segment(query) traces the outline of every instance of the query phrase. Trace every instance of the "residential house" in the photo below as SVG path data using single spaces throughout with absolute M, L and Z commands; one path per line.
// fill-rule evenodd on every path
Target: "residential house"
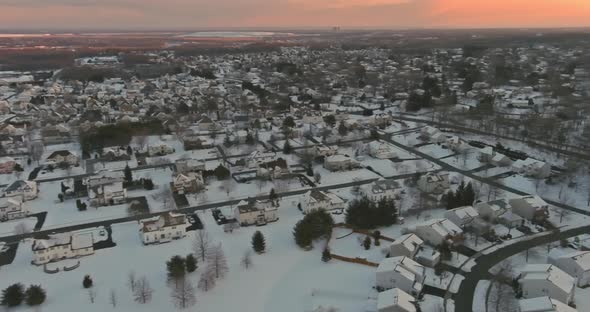
M 394 257 L 403 256 L 408 257 L 413 259 L 418 252 L 421 246 L 424 245 L 424 241 L 414 233 L 410 233 L 401 236 L 391 243 L 389 247 L 389 257 Z
M 77 166 L 79 163 L 79 156 L 74 152 L 67 150 L 57 150 L 59 151 L 55 151 L 49 155 L 46 159 L 47 163 L 50 164 L 60 166 L 58 165 L 66 164 L 72 166 Z
M 329 191 L 312 190 L 303 195 L 300 203 L 303 213 L 306 214 L 312 211 L 317 210 L 323 210 L 327 211 L 338 210 L 342 210 L 345 208 L 345 204 L 344 200 Z
M 10 220 L 27 217 L 30 213 L 29 208 L 26 204 L 24 204 L 22 200 L 17 197 L 11 197 L 0 200 L 0 221 L 5 221 Z
M 188 158 L 189 159 L 179 159 L 175 161 L 176 171 L 180 173 L 197 172 L 201 172 L 206 170 L 205 162 L 204 162 L 200 160 Z
M 390 258 L 385 258 L 379 265 L 376 271 L 376 286 L 378 290 L 386 290 L 396 288 L 398 288 L 412 295 L 417 296 L 422 292 L 426 273 L 425 271 L 425 267 L 407 257 L 394 257 Z
M 259 163 L 256 174 L 257 178 L 270 179 L 278 179 L 287 176 L 291 173 L 290 168 L 286 160 L 282 158 L 277 158 L 277 159 L 269 162 Z
M 538 297 L 527 299 L 523 299 L 519 300 L 519 308 L 518 312 L 577 312 L 578 310 L 563 303 L 555 299 L 548 296 Z
M 123 147 L 107 147 L 102 150 L 101 157 L 103 160 L 110 161 L 127 161 L 131 159 L 131 155 L 127 154 L 127 149 Z
M 175 151 L 173 148 L 165 144 L 158 144 L 156 145 L 150 145 L 148 148 L 148 154 L 150 157 L 157 156 L 162 156 L 174 153 Z
M 324 168 L 331 171 L 341 171 L 350 170 L 359 166 L 358 163 L 348 156 L 346 155 L 337 154 L 332 156 L 325 157 L 324 162 Z
M 316 157 L 327 157 L 336 155 L 338 151 L 338 149 L 339 148 L 330 146 L 322 145 L 316 145 L 314 148 Z
M 205 115 L 202 115 L 202 117 L 198 122 L 198 124 L 199 130 L 204 131 L 213 131 L 216 129 L 216 125 L 214 121 L 209 117 Z
M 375 158 L 382 159 L 390 159 L 397 158 L 398 156 L 393 147 L 394 146 L 392 146 L 385 142 L 375 141 L 373 141 L 369 143 L 368 144 L 369 155 Z
M 434 173 L 430 172 L 421 176 L 418 181 L 418 188 L 423 192 L 431 194 L 442 194 L 446 192 L 449 188 L 449 178 L 448 173 Z
M 418 311 L 416 308 L 416 301 L 413 296 L 398 288 L 395 288 L 379 293 L 377 299 L 377 312 L 414 312 Z
M 548 296 L 567 304 L 573 303 L 576 285 L 575 278 L 571 276 L 556 266 L 551 264 L 528 264 L 522 269 L 518 279 L 519 285 L 523 298 L 531 298 Z
M 551 164 L 539 160 L 528 158 L 524 160 L 517 160 L 512 164 L 512 168 L 517 172 L 525 175 L 526 176 L 533 177 L 539 179 L 543 179 L 549 177 L 551 174 Z
M 84 234 L 62 233 L 50 235 L 48 239 L 35 239 L 32 246 L 33 258 L 32 263 L 36 265 L 40 265 L 65 259 L 77 258 L 89 255 L 94 254 L 94 240 L 92 234 Z
M 505 155 L 500 153 L 496 153 L 492 159 L 490 163 L 498 167 L 503 167 L 512 166 L 514 162 L 511 158 Z
M 190 150 L 194 150 L 212 148 L 214 145 L 214 141 L 209 138 L 193 134 L 189 134 L 182 137 L 184 148 L 186 151 Z
M 380 179 L 368 185 L 363 185 L 360 190 L 362 196 L 364 196 L 373 201 L 379 201 L 384 198 L 394 199 L 398 198 L 401 191 L 401 187 L 398 181 L 385 179 Z
M 255 151 L 248 155 L 245 161 L 245 165 L 249 168 L 257 168 L 260 164 L 267 163 L 277 160 L 277 156 L 275 152 L 267 152 Z
M 62 124 L 52 126 L 48 126 L 42 129 L 41 132 L 44 144 L 58 144 L 71 142 L 72 138 L 71 133 L 71 129 Z
M 173 182 L 174 191 L 180 194 L 195 193 L 203 189 L 205 186 L 204 180 L 202 174 L 199 172 L 189 172 L 185 173 L 180 173 L 175 176 Z
M 172 212 L 166 212 L 166 213 L 150 218 L 139 221 L 141 226 L 140 231 L 142 240 L 144 245 L 162 243 L 168 242 L 174 239 L 179 239 L 186 236 L 186 227 L 187 229 L 186 215 Z
M 463 206 L 465 207 L 460 207 L 445 211 L 444 217 L 451 221 L 456 225 L 461 228 L 465 228 L 467 226 L 471 225 L 475 220 L 475 219 L 479 217 L 479 213 L 471 206 Z
M 420 130 L 420 138 L 424 139 L 425 141 L 429 141 L 433 143 L 441 143 L 445 141 L 446 140 L 446 136 L 438 129 L 430 126 L 426 126 Z
M 493 147 L 489 146 L 487 146 L 484 148 L 479 149 L 478 153 L 477 158 L 480 162 L 489 163 L 491 162 L 496 153 L 494 151 Z
M 542 199 L 537 195 L 528 195 L 510 199 L 509 203 L 512 208 L 512 211 L 527 220 L 542 220 L 547 218 L 549 213 L 549 205 Z
M 550 252 L 548 259 L 548 262 L 556 266 L 573 277 L 576 278 L 578 287 L 585 287 L 590 285 L 590 251 L 578 251 L 567 253 L 563 253 L 560 249 L 555 249 Z
M 13 157 L 1 157 L 0 160 L 0 174 L 9 174 L 13 172 L 15 167 L 17 164 Z
M 368 119 L 368 123 L 370 126 L 379 127 L 385 127 L 391 124 L 393 117 L 392 115 L 383 113 L 379 113 L 381 114 L 376 114 L 369 117 Z
M 17 180 L 6 187 L 3 192 L 3 197 L 21 197 L 24 201 L 29 200 L 35 199 L 38 194 L 37 182 L 31 181 Z
M 275 206 L 272 201 L 268 200 L 265 201 L 248 199 L 250 200 L 243 200 L 239 202 L 234 210 L 234 216 L 238 223 L 243 226 L 256 225 L 264 225 L 270 222 L 278 221 L 278 207 Z
M 437 246 L 441 245 L 444 241 L 453 242 L 460 241 L 463 237 L 463 230 L 448 219 L 443 218 L 441 219 L 434 219 L 423 222 L 416 225 L 410 229 L 410 232 L 414 233 L 422 239 L 432 245 Z
M 124 203 L 127 197 L 127 192 L 123 185 L 124 179 L 124 175 L 122 171 L 102 171 L 93 176 L 86 179 L 84 184 L 87 186 L 89 199 L 99 205 L 112 205 Z

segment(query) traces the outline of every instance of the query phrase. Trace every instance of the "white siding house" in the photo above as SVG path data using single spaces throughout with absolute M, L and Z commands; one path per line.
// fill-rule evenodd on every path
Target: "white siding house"
M 268 223 L 273 222 L 278 220 L 278 208 L 270 201 L 264 201 L 256 200 L 247 201 L 243 200 L 239 202 L 234 210 L 234 214 L 235 218 L 239 224 L 243 226 L 256 225 L 263 225 Z
M 91 234 L 83 234 L 62 233 L 58 234 L 52 235 L 47 239 L 35 240 L 32 246 L 33 258 L 32 263 L 36 265 L 40 265 L 51 262 L 58 261 L 64 259 L 78 258 L 79 257 L 93 254 L 94 250 L 93 246 L 94 240 Z
M 415 304 L 416 301 L 414 297 L 406 292 L 398 288 L 396 288 L 389 290 L 385 291 L 378 294 L 377 303 L 377 312 L 416 312 L 417 310 Z
M 145 245 L 150 244 L 161 243 L 170 241 L 173 239 L 179 239 L 185 237 L 187 224 L 186 219 L 186 215 L 176 213 L 168 212 L 161 215 L 139 221 L 141 226 L 140 231 L 142 240 Z
M 1 201 L 0 202 L 0 221 L 4 221 L 27 217 L 30 213 L 29 208 L 20 198 L 16 197 L 10 197 Z
M 537 195 L 529 195 L 510 199 L 509 202 L 512 208 L 513 212 L 524 218 L 528 220 L 539 219 L 545 219 L 548 215 L 548 209 L 549 207 L 547 203 Z
M 423 192 L 431 194 L 441 194 L 445 192 L 449 189 L 449 181 L 448 174 L 427 173 L 427 174 L 421 176 L 418 181 L 418 188 Z
M 522 293 L 523 298 L 531 298 L 547 296 L 554 298 L 564 303 L 569 304 L 573 302 L 576 285 L 575 278 L 567 274 L 567 273 L 555 266 L 550 264 L 528 264 L 522 269 L 518 280 Z
M 389 251 L 389 256 L 392 257 L 403 256 L 408 257 L 413 259 L 418 252 L 420 248 L 425 242 L 419 237 L 415 234 L 411 233 L 403 235 L 390 244 Z
M 25 200 L 31 200 L 36 198 L 38 194 L 37 182 L 31 181 L 18 180 L 8 185 L 4 190 L 2 194 L 6 197 L 14 197 L 14 196 L 23 198 Z
M 452 222 L 459 227 L 463 228 L 473 223 L 475 219 L 479 217 L 479 213 L 471 206 L 463 206 L 465 207 L 460 207 L 449 210 L 445 212 L 444 216 Z
M 300 202 L 303 213 L 307 214 L 308 213 L 314 210 L 324 210 L 329 211 L 338 209 L 343 210 L 345 206 L 345 201 L 333 193 L 326 191 L 313 190 L 308 192 L 302 197 L 302 201 Z
M 580 287 L 585 287 L 590 285 L 590 251 L 577 251 L 565 254 L 561 254 L 558 250 L 554 250 L 549 255 L 549 263 L 556 266 L 573 277 L 577 279 L 577 285 Z
M 462 237 L 463 233 L 462 229 L 449 220 L 444 218 L 442 219 L 437 219 L 429 220 L 419 224 L 415 225 L 410 231 L 418 235 L 422 239 L 432 245 L 437 246 L 441 244 L 445 241 L 453 241 L 458 239 Z
M 419 295 L 422 291 L 425 277 L 425 267 L 424 267 L 408 257 L 394 257 L 392 258 L 385 258 L 379 265 L 376 272 L 376 285 L 378 289 L 388 290 L 387 289 L 399 288 L 404 291 L 415 296 Z

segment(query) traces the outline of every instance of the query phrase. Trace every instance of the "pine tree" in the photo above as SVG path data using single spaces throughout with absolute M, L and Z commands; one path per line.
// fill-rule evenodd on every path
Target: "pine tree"
M 197 261 L 193 254 L 188 254 L 185 260 L 186 271 L 189 273 L 190 273 L 194 272 L 197 268 Z
M 125 182 L 129 183 L 133 182 L 132 172 L 130 167 L 128 166 L 130 165 L 126 165 L 124 169 L 124 176 Z
M 25 293 L 26 299 L 26 303 L 30 306 L 39 305 L 43 303 L 46 299 L 46 293 L 44 289 L 39 285 L 30 285 L 28 289 L 27 289 Z
M 93 281 L 90 275 L 85 275 L 83 281 L 83 287 L 87 289 L 87 288 L 91 288 L 93 285 Z
M 182 256 L 177 255 L 175 256 L 174 256 L 168 261 L 166 263 L 167 270 L 169 278 L 173 280 L 177 280 L 181 278 L 186 274 L 186 269 L 185 260 Z
M 342 121 L 339 125 L 338 129 L 338 133 L 342 136 L 344 137 L 345 136 L 348 134 L 348 129 L 344 123 Z
M 323 262 L 327 262 L 331 260 L 332 258 L 330 250 L 327 247 L 323 250 L 322 255 L 322 260 Z
M 462 198 L 463 196 L 463 206 L 473 205 L 473 204 L 475 200 L 475 192 L 473 186 L 471 182 L 469 182 L 465 188 L 464 191 Z
M 263 235 L 260 231 L 256 231 L 253 235 L 251 241 L 253 250 L 257 253 L 259 254 L 264 253 L 266 248 L 266 244 L 265 239 Z
M 20 305 L 24 299 L 25 296 L 24 291 L 24 287 L 21 283 L 16 283 L 11 285 L 2 291 L 2 297 L 0 301 L 1 305 L 9 307 L 14 307 Z
M 284 144 L 283 149 L 283 153 L 287 155 L 291 153 L 292 152 L 292 148 L 290 144 L 288 139 L 287 139 Z
M 363 247 L 366 249 L 364 250 L 369 250 L 371 245 L 371 238 L 368 236 L 367 235 L 363 241 Z

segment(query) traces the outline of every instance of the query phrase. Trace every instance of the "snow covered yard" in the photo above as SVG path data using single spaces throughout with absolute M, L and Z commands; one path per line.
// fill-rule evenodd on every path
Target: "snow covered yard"
M 12 235 L 21 230 L 29 231 L 33 230 L 38 219 L 34 217 L 30 217 L 28 218 L 18 219 L 6 221 L 4 222 L 0 222 L 0 235 L 5 236 Z M 17 231 L 16 228 L 21 223 L 25 225 L 23 228 Z

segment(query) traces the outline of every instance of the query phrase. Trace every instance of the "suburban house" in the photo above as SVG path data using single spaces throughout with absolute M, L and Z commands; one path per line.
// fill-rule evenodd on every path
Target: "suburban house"
M 300 203 L 303 213 L 306 214 L 314 210 L 323 210 L 327 211 L 336 210 L 343 210 L 345 207 L 345 201 L 333 193 L 326 191 L 312 190 L 303 195 Z
M 421 176 L 418 181 L 418 188 L 423 192 L 431 194 L 442 194 L 449 189 L 449 180 L 448 173 L 434 173 L 430 172 Z
M 338 155 L 329 156 L 324 158 L 324 168 L 331 171 L 341 171 L 350 170 L 354 168 L 358 167 L 358 163 L 350 157 L 346 155 L 336 154 Z
M 278 221 L 278 208 L 270 201 L 252 200 L 248 200 L 243 200 L 239 202 L 234 210 L 234 216 L 238 223 L 243 226 L 256 225 L 264 225 L 270 222 Z
M 569 275 L 565 272 L 554 265 L 550 264 L 527 264 L 522 270 L 518 278 L 519 285 L 523 298 L 531 298 L 548 296 L 567 304 L 573 303 L 576 285 L 575 278 Z
M 362 196 L 364 196 L 373 201 L 378 201 L 384 198 L 389 198 L 394 199 L 398 198 L 402 189 L 398 181 L 392 180 L 382 179 L 372 183 L 368 185 L 363 185 L 360 190 Z
M 0 174 L 9 174 L 13 172 L 16 165 L 17 164 L 13 157 L 1 157 L 0 160 Z
M 446 136 L 438 129 L 430 126 L 426 126 L 420 130 L 420 138 L 421 138 L 426 141 L 429 141 L 433 143 L 441 143 L 445 141 L 446 140 Z
M 397 154 L 392 146 L 387 143 L 378 141 L 373 141 L 369 143 L 368 142 L 368 147 L 369 155 L 375 158 L 380 159 L 389 159 L 398 158 Z
M 401 236 L 391 243 L 389 247 L 389 256 L 392 257 L 403 256 L 408 257 L 413 259 L 418 252 L 420 248 L 424 243 L 422 239 L 415 234 L 410 233 Z
M 188 134 L 190 135 L 185 135 L 182 140 L 183 140 L 184 149 L 187 151 L 190 150 L 196 150 L 201 149 L 210 148 L 214 146 L 214 142 L 208 138 L 193 134 Z
M 122 147 L 107 147 L 102 150 L 101 158 L 107 161 L 123 161 L 130 160 L 132 156 L 127 153 L 127 149 Z
M 268 163 L 273 161 L 277 159 L 276 153 L 274 152 L 267 152 L 255 151 L 253 152 L 247 156 L 245 164 L 248 168 L 257 168 L 259 164 Z
M 89 255 L 94 254 L 94 240 L 92 234 L 83 234 L 62 233 L 58 234 L 50 235 L 48 239 L 35 239 L 32 246 L 33 258 L 32 263 L 36 265 L 40 265 L 51 262 L 67 259 L 76 258 Z
M 79 158 L 77 154 L 68 150 L 58 150 L 60 151 L 55 151 L 49 155 L 46 159 L 46 163 L 56 165 L 65 164 L 73 166 L 77 166 L 79 163 Z
M 437 246 L 441 245 L 445 241 L 455 242 L 461 240 L 463 236 L 463 232 L 462 229 L 448 219 L 442 218 L 444 219 L 432 219 L 416 225 L 408 231 L 416 234 L 422 239 L 432 245 Z
M 539 297 L 527 299 L 523 299 L 519 300 L 519 308 L 518 312 L 577 312 L 578 310 L 563 303 L 555 299 L 548 296 Z
M 192 159 L 188 158 L 190 159 L 179 159 L 175 161 L 176 168 L 177 172 L 181 173 L 196 172 L 201 172 L 206 170 L 205 162 L 196 159 Z
M 148 155 L 151 156 L 162 156 L 174 153 L 175 150 L 171 147 L 165 144 L 160 144 L 156 145 L 150 145 L 148 148 Z
M 502 215 L 511 209 L 510 205 L 506 199 L 499 199 L 494 201 L 486 202 L 479 202 L 474 205 L 475 210 L 479 213 L 480 217 L 486 219 L 490 221 L 495 221 L 499 219 L 501 215 Z
M 528 158 L 524 160 L 517 160 L 512 164 L 512 168 L 517 172 L 525 175 L 526 176 L 542 179 L 549 177 L 551 174 L 551 164 L 539 160 Z
M 37 182 L 31 181 L 17 180 L 6 187 L 3 192 L 3 197 L 21 197 L 24 201 L 29 200 L 35 199 L 38 194 Z
M 281 178 L 287 176 L 291 173 L 289 166 L 286 160 L 282 158 L 276 158 L 278 159 L 268 162 L 259 163 L 257 168 L 256 175 L 258 178 L 269 179 L 276 179 Z
M 480 162 L 489 163 L 491 162 L 495 155 L 495 153 L 492 146 L 487 146 L 486 147 L 479 149 L 478 153 L 477 158 Z
M 140 220 L 139 222 L 141 226 L 140 231 L 142 240 L 145 245 L 151 244 L 168 242 L 174 239 L 179 239 L 185 237 L 187 224 L 186 219 L 186 215 L 172 212 L 167 212 L 165 213 L 148 219 Z
M 449 210 L 445 212 L 444 217 L 452 222 L 459 227 L 462 228 L 472 224 L 475 220 L 475 219 L 479 217 L 479 213 L 471 206 L 463 206 L 465 207 L 460 207 Z
M 509 203 L 512 208 L 512 211 L 527 220 L 542 220 L 548 218 L 549 209 L 549 205 L 542 199 L 537 195 L 529 195 L 510 199 Z
M 17 197 L 10 197 L 8 198 L 3 198 L 0 202 L 0 221 L 4 221 L 16 219 L 23 218 L 28 216 L 30 212 L 28 206 L 24 204 L 22 200 Z
M 376 272 L 376 286 L 378 290 L 386 290 L 396 288 L 398 288 L 417 297 L 422 292 L 425 276 L 426 274 L 424 266 L 407 257 L 398 257 L 386 258 L 378 265 Z
M 95 176 L 88 178 L 85 182 L 90 200 L 95 202 L 99 205 L 112 205 L 124 203 L 127 197 L 127 192 L 123 185 L 124 175 L 122 171 L 103 171 Z
M 444 145 L 448 147 L 451 151 L 457 152 L 462 151 L 469 147 L 469 146 L 464 140 L 457 136 L 453 135 L 454 136 L 447 137 L 445 141 L 444 140 Z
M 324 145 L 316 145 L 314 148 L 316 157 L 326 157 L 336 155 L 338 151 L 338 148 Z
M 173 182 L 174 191 L 178 193 L 178 194 L 195 193 L 203 189 L 205 185 L 203 177 L 201 173 L 193 172 L 189 172 L 187 173 L 179 173 L 174 177 Z
M 514 161 L 509 157 L 505 155 L 500 153 L 496 153 L 492 159 L 490 163 L 498 167 L 505 167 L 513 165 Z
M 48 126 L 42 129 L 41 132 L 43 139 L 43 144 L 55 144 L 66 143 L 71 141 L 71 130 L 63 124 L 52 126 Z
M 548 259 L 550 264 L 554 265 L 573 277 L 577 279 L 577 287 L 585 287 L 590 285 L 590 251 L 577 251 L 569 253 L 564 253 L 557 249 L 555 249 L 550 252 Z
M 379 293 L 377 299 L 377 312 L 416 312 L 416 301 L 413 296 L 398 288 L 395 288 Z

